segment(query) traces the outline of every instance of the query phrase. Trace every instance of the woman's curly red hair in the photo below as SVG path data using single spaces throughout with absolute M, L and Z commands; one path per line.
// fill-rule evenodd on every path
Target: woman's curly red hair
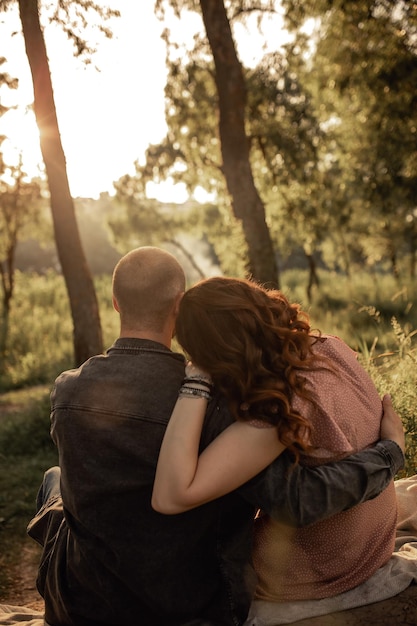
M 298 456 L 299 449 L 307 449 L 310 430 L 309 422 L 291 407 L 291 399 L 294 393 L 314 402 L 306 390 L 302 371 L 320 366 L 312 351 L 312 338 L 309 317 L 297 304 L 291 304 L 280 291 L 267 289 L 251 280 L 222 277 L 216 277 L 202 280 L 186 292 L 181 302 L 176 325 L 176 335 L 179 342 L 192 361 L 209 373 L 215 384 L 227 398 L 232 413 L 236 419 L 245 420 L 259 419 L 274 424 L 277 428 L 279 439 Z

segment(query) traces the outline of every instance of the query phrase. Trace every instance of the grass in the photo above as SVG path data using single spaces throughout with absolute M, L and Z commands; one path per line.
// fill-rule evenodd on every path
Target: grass
M 45 470 L 52 465 L 57 464 L 57 455 L 56 450 L 49 436 L 49 390 L 43 386 L 35 388 L 4 394 L 0 397 L 0 566 L 0 601 L 6 600 L 8 590 L 13 582 L 12 574 L 14 565 L 19 557 L 22 545 L 26 538 L 26 525 L 34 514 L 36 495 Z
M 51 384 L 60 372 L 71 367 L 73 363 L 73 329 L 67 294 L 63 277 L 53 272 L 49 272 L 42 276 L 16 272 L 15 281 L 15 294 L 12 304 L 7 355 L 0 376 L 0 392 L 42 384 Z M 111 295 L 111 277 L 106 277 L 96 278 L 95 285 L 100 307 L 104 343 L 106 347 L 112 343 L 118 331 L 119 323 L 118 317 L 112 306 Z

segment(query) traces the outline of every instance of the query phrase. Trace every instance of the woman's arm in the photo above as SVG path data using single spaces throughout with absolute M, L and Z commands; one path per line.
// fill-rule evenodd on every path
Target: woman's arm
M 259 428 L 244 422 L 235 422 L 227 428 L 199 455 L 199 443 L 207 405 L 207 398 L 197 396 L 184 396 L 180 395 L 168 424 L 159 455 L 152 497 L 152 507 L 161 513 L 170 514 L 180 513 L 215 499 L 239 487 L 270 464 L 286 448 L 278 439 L 277 430 L 273 427 Z

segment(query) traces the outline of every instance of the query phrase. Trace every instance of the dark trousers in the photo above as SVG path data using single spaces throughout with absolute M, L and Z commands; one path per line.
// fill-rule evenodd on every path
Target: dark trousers
M 44 475 L 43 481 L 38 491 L 36 503 L 36 514 L 32 520 L 28 524 L 27 531 L 30 536 L 41 545 L 44 546 L 46 542 L 54 537 L 59 527 L 63 520 L 63 508 L 60 490 L 60 467 L 54 466 L 47 470 Z

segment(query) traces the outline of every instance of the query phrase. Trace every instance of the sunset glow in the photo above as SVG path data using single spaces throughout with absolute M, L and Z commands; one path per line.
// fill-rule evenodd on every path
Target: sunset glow
M 118 7 L 122 16 L 112 23 L 113 39 L 101 41 L 91 64 L 85 66 L 73 56 L 73 50 L 59 29 L 47 28 L 45 33 L 59 127 L 66 160 L 70 189 L 73 196 L 98 197 L 101 192 L 114 192 L 113 183 L 125 174 L 134 174 L 134 161 L 142 159 L 149 144 L 160 142 L 166 133 L 164 109 L 164 90 L 167 72 L 165 65 L 165 45 L 160 36 L 164 26 L 154 15 L 152 2 L 133 2 L 129 0 L 119 0 Z M 0 34 L 7 63 L 3 64 L 2 70 L 19 79 L 19 90 L 0 90 L 0 102 L 8 106 L 18 105 L 18 110 L 9 112 L 0 119 L 0 132 L 10 138 L 2 145 L 6 159 L 15 159 L 21 153 L 28 175 L 38 176 L 38 165 L 41 161 L 38 132 L 33 112 L 27 109 L 33 100 L 33 89 L 17 11 L 0 14 Z M 193 35 L 202 25 L 201 19 L 197 14 L 183 15 L 171 24 L 177 37 L 192 40 Z M 183 186 L 168 184 L 149 185 L 149 194 L 165 201 L 182 202 L 187 196 Z M 262 47 L 261 39 L 240 31 L 243 42 L 239 51 L 244 64 L 251 65 Z M 276 47 L 279 28 L 269 26 L 270 37 Z M 10 38 L 10 32 L 18 33 Z
M 42 159 L 39 142 L 39 132 L 35 121 L 35 117 L 32 111 L 27 109 L 21 110 L 20 108 L 7 112 L 1 120 L 0 133 L 7 135 L 7 139 L 2 143 L 2 152 L 4 156 L 5 164 L 13 166 L 19 163 L 20 158 L 22 158 L 25 172 L 30 179 L 39 175 L 39 168 L 42 163 Z

